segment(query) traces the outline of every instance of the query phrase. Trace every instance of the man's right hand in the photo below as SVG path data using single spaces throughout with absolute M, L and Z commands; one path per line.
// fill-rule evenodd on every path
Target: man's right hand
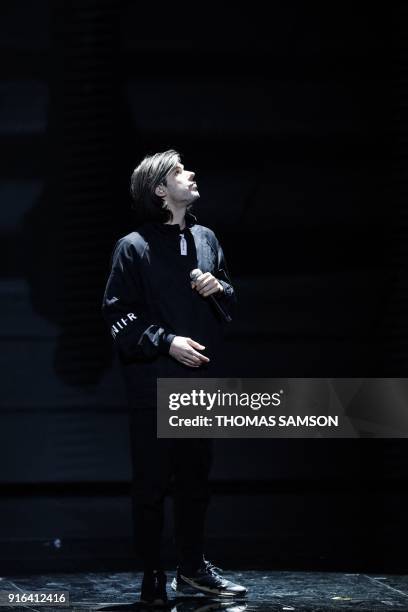
M 206 347 L 188 337 L 176 336 L 173 340 L 170 346 L 169 354 L 178 361 L 190 367 L 198 367 L 204 363 L 208 363 L 210 361 L 208 357 L 198 352 L 194 349 L 202 350 Z

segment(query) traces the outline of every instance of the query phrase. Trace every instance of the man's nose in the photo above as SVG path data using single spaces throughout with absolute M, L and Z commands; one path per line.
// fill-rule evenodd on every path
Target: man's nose
M 195 176 L 195 172 L 190 171 L 189 174 L 190 172 L 190 179 L 193 179 Z

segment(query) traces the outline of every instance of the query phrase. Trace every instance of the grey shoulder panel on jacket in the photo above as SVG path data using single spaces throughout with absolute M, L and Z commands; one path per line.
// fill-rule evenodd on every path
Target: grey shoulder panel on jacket
M 208 239 L 209 242 L 213 244 L 218 242 L 218 241 L 214 232 L 209 228 L 205 226 L 196 224 L 195 225 L 191 227 L 191 231 L 195 232 Z
M 133 248 L 141 258 L 145 250 L 148 243 L 144 237 L 137 231 L 134 231 L 122 237 L 117 241 L 115 250 L 124 248 L 125 249 Z

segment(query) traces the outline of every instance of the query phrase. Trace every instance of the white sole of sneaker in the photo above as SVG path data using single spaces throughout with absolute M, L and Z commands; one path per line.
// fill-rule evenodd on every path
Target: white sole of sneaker
M 213 595 L 216 595 L 220 597 L 243 597 L 248 593 L 246 591 L 240 594 L 236 593 L 220 592 L 219 590 L 213 589 L 206 587 L 197 586 L 192 580 L 185 576 L 181 575 L 181 578 L 192 588 L 197 591 L 204 593 L 209 593 Z

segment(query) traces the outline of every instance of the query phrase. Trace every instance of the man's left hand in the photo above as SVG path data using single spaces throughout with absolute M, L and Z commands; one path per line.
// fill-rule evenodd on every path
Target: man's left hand
M 212 294 L 223 291 L 223 288 L 220 282 L 210 273 L 206 272 L 197 278 L 197 280 L 191 283 L 192 288 L 197 290 L 203 297 L 207 297 Z

